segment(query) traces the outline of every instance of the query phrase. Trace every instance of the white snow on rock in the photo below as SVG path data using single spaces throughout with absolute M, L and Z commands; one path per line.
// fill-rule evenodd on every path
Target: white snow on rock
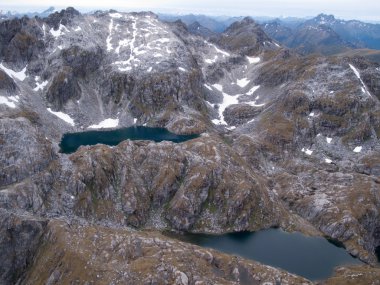
M 170 41 L 170 39 L 168 38 L 164 38 L 160 39 L 154 40 L 161 43 L 169 43 Z
M 63 25 L 61 23 L 58 29 L 59 30 L 55 30 L 52 28 L 50 29 L 50 33 L 56 38 L 60 37 L 60 36 L 65 34 L 65 32 L 69 32 L 69 30 Z
M 352 150 L 356 153 L 360 153 L 362 150 L 362 146 L 358 146 L 354 148 L 356 149 Z
M 309 115 L 309 117 L 314 117 L 315 115 L 314 111 L 313 113 L 312 111 Z
M 47 110 L 51 113 L 64 121 L 69 124 L 73 126 L 75 126 L 74 120 L 67 114 L 66 114 L 62 112 L 56 112 L 51 110 L 51 108 L 47 108 Z
M 248 78 L 244 78 L 236 81 L 237 85 L 241 87 L 242 88 L 243 88 L 249 84 L 250 80 L 246 79 Z
M 114 128 L 118 126 L 119 124 L 119 119 L 113 119 L 109 118 L 104 120 L 103 121 L 96 125 L 92 125 L 88 127 L 88 129 L 92 129 L 109 128 Z
M 32 90 L 37 91 L 42 90 L 47 86 L 48 82 L 49 81 L 45 81 L 41 83 L 36 82 L 36 84 L 37 86 Z
M 129 44 L 129 40 L 127 39 L 123 39 L 125 40 L 120 40 L 119 43 L 118 47 L 115 49 L 115 51 L 118 55 L 120 52 L 120 48 L 123 47 L 127 47 Z
M 213 46 L 217 52 L 223 55 L 223 58 L 225 56 L 229 57 L 231 55 L 229 53 L 222 50 L 218 48 L 214 45 Z
M 265 103 L 259 104 L 256 103 L 256 101 L 253 101 L 249 102 L 244 102 L 244 103 L 254 107 L 261 107 L 265 105 Z
M 349 64 L 350 68 L 352 69 L 356 76 L 360 81 L 362 85 L 362 92 L 364 88 L 364 92 L 362 93 L 367 93 L 368 95 L 372 97 L 372 96 L 368 90 L 365 84 L 361 78 L 359 71 L 353 66 L 354 65 Z
M 238 96 L 232 96 L 223 92 L 223 88 L 222 85 L 217 84 L 213 84 L 215 85 L 211 85 L 223 94 L 223 99 L 222 103 L 218 105 L 220 107 L 218 108 L 219 114 L 219 118 L 221 119 L 215 119 L 211 121 L 215 124 L 218 124 L 227 125 L 227 122 L 225 121 L 223 113 L 227 107 L 231 105 L 238 104 Z
M 206 84 L 204 84 L 205 87 L 211 91 L 213 90 L 212 87 Z
M 213 84 L 212 86 L 216 89 L 221 92 L 223 92 L 223 86 L 219 84 Z
M 300 150 L 308 155 L 312 155 L 313 151 L 308 149 L 302 148 L 302 150 Z
M 107 51 L 110 52 L 113 48 L 111 43 L 112 37 L 113 23 L 113 19 L 111 19 L 109 26 L 109 34 L 106 40 L 107 47 Z
M 216 54 L 213 59 L 205 59 L 205 62 L 208 64 L 212 64 L 216 62 L 218 58 L 218 57 Z
M 149 67 L 147 71 L 148 72 L 150 73 L 151 72 L 153 68 L 151 67 Z
M 359 80 L 360 79 L 361 79 L 359 71 L 353 66 L 354 65 L 349 64 L 350 67 L 353 71 Z
M 78 32 L 82 30 L 80 26 L 78 26 L 73 30 L 76 32 Z
M 135 125 L 137 122 L 137 118 L 133 118 L 135 119 L 133 121 Z
M 329 145 L 332 141 L 332 138 L 327 137 L 326 140 Z
M 253 95 L 255 91 L 257 91 L 260 87 L 260 85 L 256 86 L 255 86 L 250 89 L 246 94 L 247 95 Z M 258 100 L 258 97 L 257 98 Z
M 19 80 L 22 81 L 27 77 L 26 74 L 27 65 L 25 68 L 18 72 L 12 70 L 7 68 L 2 64 L 4 63 L 0 63 L 0 68 L 9 76 Z
M 325 162 L 328 164 L 331 164 L 332 162 L 332 160 L 328 158 L 325 158 Z
M 250 64 L 254 64 L 260 62 L 261 59 L 258 57 L 249 57 L 247 56 L 248 61 Z
M 185 71 L 187 70 L 182 67 L 178 67 L 179 70 L 183 72 L 187 72 Z
M 4 104 L 11 108 L 16 108 L 16 105 L 11 98 L 3 96 L 0 96 L 0 104 Z
M 19 96 L 9 96 L 8 99 L 16 103 L 18 103 L 20 98 Z
M 122 14 L 118 13 L 110 13 L 109 16 L 113 18 L 121 18 L 124 16 Z

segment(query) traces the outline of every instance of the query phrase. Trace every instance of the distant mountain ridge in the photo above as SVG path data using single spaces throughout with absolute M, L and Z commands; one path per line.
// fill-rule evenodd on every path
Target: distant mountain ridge
M 0 19 L 5 19 L 20 18 L 26 16 L 30 18 L 36 17 L 37 16 L 41 18 L 43 18 L 47 17 L 51 14 L 57 11 L 55 8 L 55 7 L 52 6 L 47 9 L 41 12 L 31 12 L 21 13 L 8 11 L 6 12 L 1 12 L 0 10 Z
M 278 19 L 274 21 L 263 24 L 262 26 L 265 32 L 270 36 L 285 45 L 291 48 L 296 48 L 305 53 L 321 52 L 326 55 L 344 52 L 350 49 L 355 48 L 380 49 L 380 24 L 365 23 L 357 20 L 349 20 L 349 21 L 337 19 L 332 15 L 320 14 L 318 16 L 300 23 L 298 26 L 292 27 L 285 21 Z

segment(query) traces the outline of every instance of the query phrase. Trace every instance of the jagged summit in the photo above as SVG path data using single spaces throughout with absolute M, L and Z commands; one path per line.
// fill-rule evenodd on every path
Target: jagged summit
M 336 20 L 334 16 L 335 15 L 331 15 L 323 14 L 324 13 L 320 14 L 313 19 L 311 20 L 321 25 L 329 25 L 334 24 L 334 23 Z
M 238 53 L 253 56 L 251 55 L 256 55 L 266 50 L 274 50 L 279 48 L 279 45 L 269 38 L 259 25 L 250 17 L 247 17 L 242 20 L 236 22 L 232 24 L 220 35 L 215 37 L 215 42 L 226 49 L 228 49 Z

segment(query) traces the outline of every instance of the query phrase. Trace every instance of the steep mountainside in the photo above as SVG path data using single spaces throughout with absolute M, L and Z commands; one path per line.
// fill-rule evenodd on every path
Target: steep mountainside
M 0 256 L 8 256 L 0 262 L 0 284 L 61 284 L 65 283 L 112 284 L 279 284 L 312 284 L 307 280 L 268 266 L 180 242 L 163 235 L 161 231 L 220 233 L 257 230 L 273 227 L 336 239 L 345 245 L 348 252 L 366 262 L 365 266 L 340 268 L 328 284 L 357 283 L 357 274 L 367 274 L 366 282 L 375 282 L 379 276 L 375 251 L 380 245 L 380 66 L 358 57 L 301 56 L 275 42 L 249 17 L 233 24 L 223 33 L 210 38 L 190 32 L 182 22 L 162 23 L 153 13 L 121 13 L 111 11 L 82 15 L 72 7 L 45 18 L 17 19 L 0 22 Z M 104 145 L 84 146 L 71 155 L 59 153 L 59 143 L 63 133 L 83 131 L 101 125 L 115 128 L 139 125 L 165 128 L 180 134 L 201 134 L 198 138 L 181 143 L 126 140 L 114 147 Z

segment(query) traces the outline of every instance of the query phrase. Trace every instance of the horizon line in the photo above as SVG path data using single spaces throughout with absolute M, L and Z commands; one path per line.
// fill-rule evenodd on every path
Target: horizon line
M 332 15 L 335 19 L 339 20 L 352 21 L 359 21 L 367 23 L 375 23 L 380 24 L 380 19 L 370 19 L 346 17 L 337 15 L 333 13 L 320 12 L 313 15 L 298 16 L 296 15 L 281 15 L 249 14 L 239 14 L 229 15 L 220 13 L 216 13 L 180 11 L 160 11 L 159 12 L 160 8 L 151 9 L 141 8 L 115 7 L 98 6 L 94 6 L 93 8 L 86 6 L 55 6 L 25 5 L 19 6 L 5 5 L 3 8 L 0 4 L 0 14 L 13 13 L 15 12 L 19 14 L 37 13 L 41 13 L 53 7 L 56 11 L 54 12 L 59 12 L 68 8 L 71 7 L 77 10 L 82 13 L 92 13 L 98 11 L 102 11 L 115 10 L 119 12 L 151 12 L 157 14 L 164 14 L 176 16 L 181 16 L 192 15 L 197 16 L 220 17 L 227 17 L 231 18 L 238 17 L 249 17 L 277 19 L 295 18 L 298 19 L 311 19 L 316 17 L 322 14 L 327 15 Z M 19 9 L 25 7 L 25 9 L 21 10 Z M 36 10 L 29 10 L 34 8 Z

